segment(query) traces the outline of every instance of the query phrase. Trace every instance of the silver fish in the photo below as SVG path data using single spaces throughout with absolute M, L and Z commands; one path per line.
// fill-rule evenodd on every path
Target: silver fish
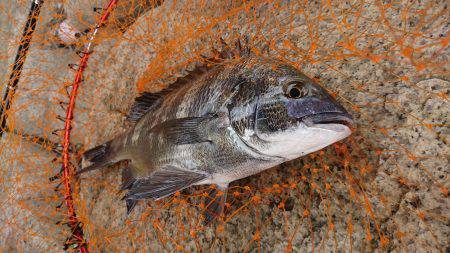
M 215 184 L 217 190 L 206 201 L 205 223 L 209 222 L 223 213 L 228 185 L 233 181 L 253 175 L 282 163 L 316 151 L 345 138 L 351 134 L 349 126 L 352 122 L 351 116 L 321 87 L 294 67 L 272 59 L 247 54 L 236 60 L 228 61 L 211 68 L 198 68 L 187 77 L 179 80 L 168 88 L 158 93 L 144 93 L 136 99 L 128 119 L 135 123 L 126 133 L 84 153 L 80 173 L 104 167 L 128 159 L 128 167 L 123 170 L 121 190 L 127 190 L 125 197 L 128 213 L 135 207 L 137 201 L 143 199 L 161 199 L 193 185 Z

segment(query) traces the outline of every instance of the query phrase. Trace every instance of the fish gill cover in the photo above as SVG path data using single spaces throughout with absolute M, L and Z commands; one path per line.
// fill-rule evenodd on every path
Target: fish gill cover
M 10 107 L 0 146 L 0 250 L 8 252 L 20 251 L 55 252 L 67 251 L 118 252 L 153 251 L 228 251 L 232 252 L 393 251 L 448 252 L 450 225 L 448 146 L 449 13 L 447 1 L 329 1 L 263 1 L 98 1 L 76 0 L 72 1 L 44 1 L 23 70 Z M 158 201 L 141 201 L 131 215 L 127 216 L 125 206 L 118 191 L 121 181 L 120 165 L 75 177 L 74 172 L 82 151 L 106 141 L 126 130 L 126 114 L 138 92 L 160 90 L 198 65 L 218 63 L 205 61 L 205 57 L 214 57 L 222 39 L 229 45 L 245 38 L 253 54 L 272 57 L 293 65 L 329 91 L 354 117 L 355 131 L 349 138 L 307 156 L 233 183 L 228 192 L 225 217 L 212 225 L 202 226 L 200 199 L 207 197 L 211 189 L 207 186 L 199 186 Z M 6 91 L 31 1 L 1 0 L 0 35 L 3 45 L 0 49 L 2 93 Z M 85 51 L 91 38 L 91 49 Z

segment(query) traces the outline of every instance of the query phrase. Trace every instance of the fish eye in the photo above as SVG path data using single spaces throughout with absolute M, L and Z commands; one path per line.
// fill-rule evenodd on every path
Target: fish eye
M 301 83 L 294 83 L 290 85 L 289 84 L 286 95 L 289 98 L 297 99 L 307 95 L 308 91 L 306 87 Z

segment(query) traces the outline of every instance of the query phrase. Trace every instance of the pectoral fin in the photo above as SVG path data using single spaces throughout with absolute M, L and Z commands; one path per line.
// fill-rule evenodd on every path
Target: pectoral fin
M 216 130 L 220 125 L 223 120 L 222 118 L 215 114 L 208 114 L 201 117 L 189 117 L 169 120 L 155 127 L 154 131 L 160 131 L 163 135 L 164 138 L 176 145 L 188 144 L 192 144 L 206 142 L 212 142 L 211 136 Z
M 228 184 L 224 185 L 217 185 L 217 188 L 211 190 L 211 191 L 208 196 L 205 197 L 204 202 L 205 209 L 204 212 L 204 224 L 207 225 L 212 221 L 219 218 L 224 214 L 226 198 L 227 198 L 227 194 Z

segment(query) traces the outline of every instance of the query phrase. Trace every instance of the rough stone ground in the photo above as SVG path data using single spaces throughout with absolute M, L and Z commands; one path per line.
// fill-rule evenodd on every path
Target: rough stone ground
M 360 111 L 352 111 L 358 126 L 355 138 L 345 142 L 354 147 L 351 152 L 353 162 L 360 160 L 372 169 L 355 180 L 362 186 L 376 218 L 371 220 L 364 207 L 362 193 L 356 189 L 356 195 L 349 194 L 349 185 L 343 167 L 332 146 L 316 157 L 308 157 L 239 181 L 235 185 L 250 186 L 253 194 L 263 196 L 261 204 L 251 204 L 225 225 L 220 234 L 211 228 L 199 232 L 201 241 L 197 242 L 190 237 L 181 242 L 182 225 L 198 218 L 198 209 L 181 204 L 151 213 L 142 202 L 131 217 L 126 218 L 124 204 L 116 193 L 121 181 L 118 170 L 113 168 L 83 176 L 80 181 L 79 212 L 87 225 L 86 230 L 93 251 L 118 251 L 128 247 L 137 250 L 168 251 L 173 250 L 196 250 L 196 242 L 204 250 L 239 252 L 248 247 L 252 251 L 258 251 L 258 243 L 250 243 L 258 230 L 261 250 L 278 252 L 287 249 L 289 237 L 297 230 L 290 246 L 294 252 L 311 251 L 313 247 L 326 251 L 349 251 L 350 247 L 359 252 L 388 250 L 393 251 L 442 252 L 449 249 L 449 201 L 439 189 L 449 187 L 448 144 L 448 100 L 431 94 L 449 94 L 448 74 L 425 71 L 419 75 L 404 57 L 394 64 L 384 59 L 378 65 L 369 60 L 331 60 L 326 62 L 336 70 L 331 72 L 324 64 L 314 65 L 293 53 L 289 59 L 310 76 L 315 77 L 326 87 L 337 93 L 347 108 L 352 108 L 352 104 L 361 105 Z M 191 31 L 201 16 L 218 18 L 241 5 L 235 3 L 223 4 L 187 4 L 183 1 L 167 1 L 164 5 L 142 17 L 121 37 L 106 38 L 115 28 L 110 28 L 99 35 L 105 37 L 94 50 L 78 100 L 73 139 L 89 148 L 108 139 L 124 129 L 123 115 L 116 111 L 126 111 L 137 93 L 136 84 L 152 75 L 153 84 L 165 83 L 171 75 L 181 75 L 179 68 L 170 68 L 201 53 L 208 54 L 210 42 L 221 36 L 226 39 L 245 34 L 250 35 L 261 34 L 270 39 L 277 48 L 287 50 L 278 28 L 290 13 L 285 9 L 273 14 L 273 4 L 259 4 L 254 7 L 256 22 L 251 21 L 254 16 L 243 14 L 235 15 L 230 21 L 236 28 L 227 29 L 227 22 L 217 24 L 210 32 L 184 36 L 179 31 Z M 52 224 L 60 218 L 57 214 L 39 218 L 35 211 L 40 209 L 50 212 L 57 203 L 38 201 L 22 204 L 28 200 L 38 200 L 52 195 L 52 185 L 46 180 L 58 169 L 50 162 L 51 156 L 32 145 L 17 140 L 9 134 L 2 140 L 1 199 L 7 199 L 5 211 L 1 216 L 0 248 L 9 251 L 58 251 L 64 239 L 64 228 Z M 68 49 L 53 49 L 44 44 L 32 47 L 14 106 L 16 127 L 37 134 L 48 135 L 48 130 L 63 126 L 60 122 L 54 120 L 55 112 L 61 113 L 49 99 L 61 99 L 60 86 L 55 88 L 55 92 L 48 92 L 49 84 L 44 92 L 30 93 L 27 89 L 39 87 L 39 83 L 53 82 L 58 85 L 71 80 L 74 74 L 64 66 L 77 61 L 77 56 Z M 323 199 L 317 195 L 311 196 L 306 184 L 299 184 L 299 190 L 264 192 L 266 188 L 289 181 L 293 174 L 299 173 L 320 182 L 325 174 L 308 171 L 298 172 L 307 163 L 314 168 L 328 163 L 331 168 L 332 197 Z M 15 23 L 7 25 L 3 34 L 11 42 L 3 55 L 13 56 L 16 46 L 13 41 L 19 32 L 28 8 L 28 4 L 22 4 L 8 14 L 17 17 Z M 94 4 L 87 1 L 74 1 L 67 8 L 69 16 L 84 15 L 73 20 L 81 30 L 96 18 L 89 11 Z M 294 19 L 290 40 L 299 48 L 309 48 L 308 23 L 300 16 Z M 335 47 L 340 35 L 330 23 L 323 22 L 320 37 L 326 38 L 318 52 Z M 369 21 L 379 16 L 375 5 L 366 5 L 362 14 L 367 20 L 361 22 L 362 30 L 375 33 L 380 31 Z M 426 56 L 431 55 L 446 62 L 448 55 L 448 46 L 437 56 L 432 54 L 436 49 L 430 47 L 421 52 Z M 367 229 L 376 237 L 376 226 L 389 241 L 383 249 L 381 239 L 368 240 Z M 169 242 L 163 245 L 153 221 L 157 218 L 165 226 L 162 233 Z M 448 33 L 448 27 L 444 25 L 430 30 L 434 37 Z M 380 40 L 375 43 L 382 50 L 389 50 L 393 42 Z M 293 207 L 284 212 L 275 206 L 283 199 Z M 409 83 L 398 79 L 395 74 L 412 77 Z M 329 214 L 333 214 L 334 230 L 330 231 Z M 240 206 L 249 198 L 242 198 L 235 201 L 235 206 Z M 391 13 L 394 25 L 402 16 Z M 147 90 L 158 89 L 158 85 L 146 85 Z M 363 89 L 357 89 L 353 83 L 364 83 Z M 45 186 L 33 192 L 32 184 Z M 357 41 L 363 45 L 369 43 L 365 37 Z M 433 6 L 444 6 L 445 2 L 437 2 Z M 353 224 L 350 238 L 348 224 Z M 172 237 L 181 241 L 169 243 Z M 269 51 L 274 57 L 280 52 Z M 42 235 L 30 235 L 30 230 Z M 313 3 L 308 10 L 314 13 Z M 49 13 L 44 12 L 43 17 L 48 18 Z M 376 150 L 383 150 L 382 154 L 376 154 Z M 15 160 L 15 156 L 28 158 Z M 2 64 L 2 74 L 7 72 Z M 305 210 L 310 212 L 305 220 Z M 45 169 L 34 172 L 36 167 Z M 143 214 L 150 217 L 141 220 Z M 163 58 L 169 54 L 176 57 Z M 156 203 L 147 203 L 156 208 Z M 263 27 L 260 22 L 267 19 Z M 178 212 L 185 215 L 180 219 Z

